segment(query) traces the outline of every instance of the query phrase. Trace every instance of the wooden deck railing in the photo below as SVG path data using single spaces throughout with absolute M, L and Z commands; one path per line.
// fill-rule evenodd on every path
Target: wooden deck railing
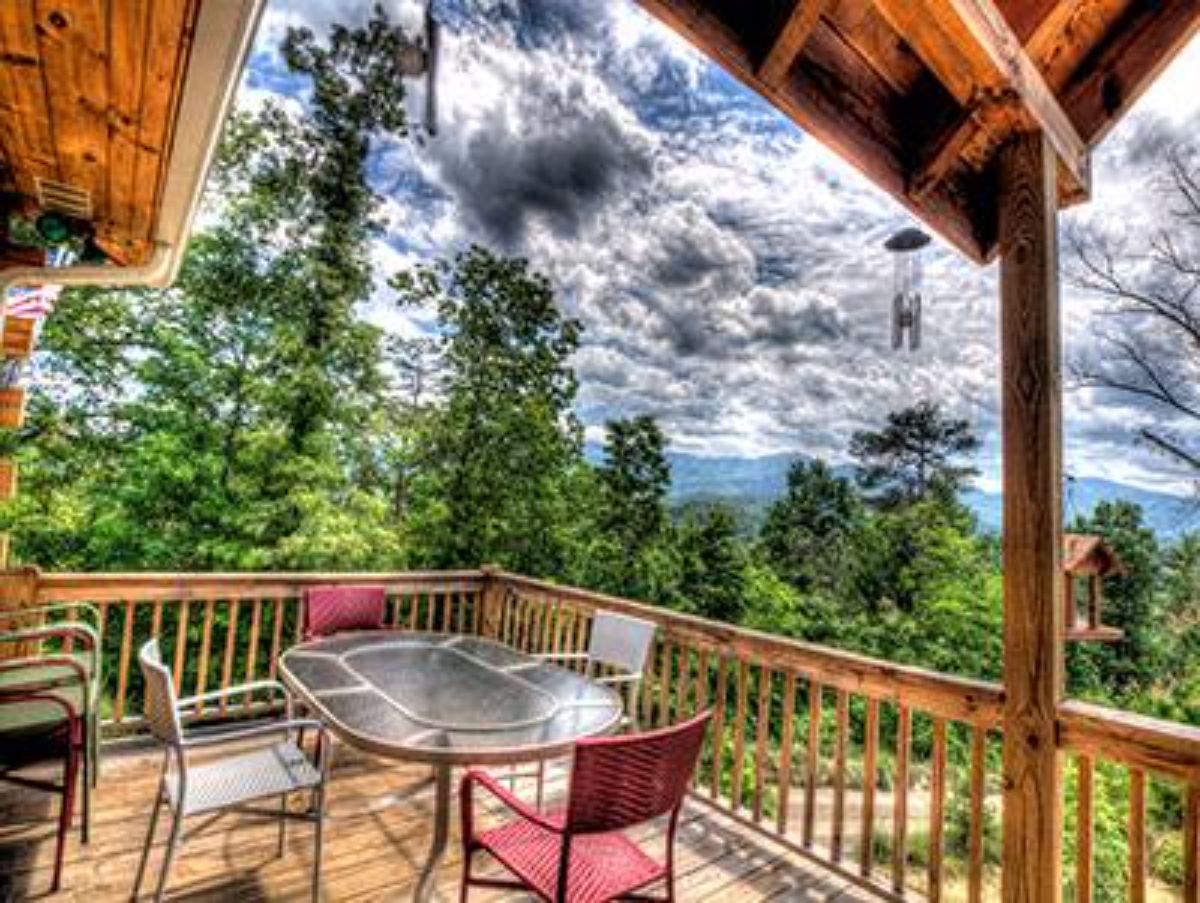
M 603 609 L 650 619 L 660 626 L 657 645 L 634 712 L 642 726 L 661 725 L 711 706 L 714 719 L 693 796 L 888 899 L 917 895 L 931 899 L 997 899 L 1002 690 L 999 686 L 876 660 L 616 598 L 492 570 L 458 572 L 385 574 L 41 575 L 33 595 L 39 603 L 92 603 L 102 611 L 106 673 L 106 712 L 110 733 L 138 730 L 141 693 L 135 652 L 149 636 L 159 637 L 181 693 L 198 693 L 273 674 L 279 653 L 300 636 L 300 598 L 306 585 L 334 583 L 381 583 L 389 589 L 389 622 L 399 627 L 486 634 L 532 652 L 575 651 L 586 648 L 592 617 Z M 1127 850 L 1121 891 L 1131 900 L 1145 900 L 1151 886 L 1172 884 L 1171 897 L 1200 903 L 1200 730 L 1071 700 L 1059 712 L 1059 742 L 1069 766 L 1064 786 L 1075 828 L 1063 841 L 1067 880 L 1075 900 L 1090 901 L 1104 879 L 1093 866 L 1098 783 L 1127 782 Z M 1177 799 L 1182 875 L 1174 883 L 1151 873 L 1147 810 L 1150 787 Z M 205 714 L 209 717 L 237 717 L 252 711 L 244 699 L 228 698 Z

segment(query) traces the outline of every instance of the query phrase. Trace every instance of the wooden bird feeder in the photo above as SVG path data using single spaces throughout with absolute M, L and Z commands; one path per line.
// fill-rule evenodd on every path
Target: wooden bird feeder
M 34 348 L 36 320 L 29 318 L 5 316 L 3 322 L 2 342 L 0 346 L 4 357 L 16 359 L 26 359 L 31 355 Z
M 1066 640 L 1076 642 L 1116 642 L 1124 636 L 1122 630 L 1102 623 L 1103 585 L 1105 578 L 1126 575 L 1129 571 L 1114 550 L 1100 536 L 1066 533 L 1064 537 L 1063 564 L 1064 594 L 1064 624 Z M 1080 611 L 1079 600 L 1082 595 L 1085 607 Z

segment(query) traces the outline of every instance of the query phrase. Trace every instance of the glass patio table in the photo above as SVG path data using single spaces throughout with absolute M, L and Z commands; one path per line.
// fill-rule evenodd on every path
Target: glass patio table
M 299 644 L 280 657 L 280 678 L 312 713 L 321 718 L 341 741 L 374 754 L 401 760 L 428 763 L 434 767 L 435 799 L 433 839 L 414 897 L 423 901 L 431 896 L 434 872 L 445 851 L 449 832 L 451 771 L 454 766 L 511 764 L 549 759 L 567 754 L 579 738 L 612 732 L 623 717 L 621 698 L 612 688 L 534 656 L 485 638 L 432 633 L 371 631 L 347 633 Z

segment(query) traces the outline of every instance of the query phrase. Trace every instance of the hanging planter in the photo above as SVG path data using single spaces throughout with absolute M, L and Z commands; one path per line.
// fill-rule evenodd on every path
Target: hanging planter
M 0 388 L 0 428 L 14 429 L 21 427 L 24 423 L 26 400 L 26 390 L 22 387 L 10 387 L 8 388 Z
M 0 458 L 0 501 L 7 501 L 15 497 L 17 493 L 18 467 L 17 462 L 9 458 Z
M 4 357 L 23 359 L 30 356 L 34 348 L 36 320 L 31 318 L 5 316 L 3 325 L 2 342 L 0 346 Z

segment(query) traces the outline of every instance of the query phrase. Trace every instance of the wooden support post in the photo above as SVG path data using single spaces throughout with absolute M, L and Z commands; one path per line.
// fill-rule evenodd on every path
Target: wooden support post
M 481 592 L 481 603 L 483 607 L 482 626 L 482 635 L 494 639 L 501 639 L 501 629 L 503 621 L 503 588 L 499 574 L 499 567 L 492 565 L 486 565 L 481 568 L 483 576 L 483 586 Z
M 1016 136 L 1000 153 L 998 186 L 1003 447 L 1004 666 L 1003 819 L 1002 897 L 1005 903 L 1058 903 L 1061 896 L 1061 767 L 1056 738 L 1056 709 L 1062 693 L 1063 585 L 1061 575 L 1061 380 L 1056 215 L 1056 159 L 1050 143 L 1041 132 Z

